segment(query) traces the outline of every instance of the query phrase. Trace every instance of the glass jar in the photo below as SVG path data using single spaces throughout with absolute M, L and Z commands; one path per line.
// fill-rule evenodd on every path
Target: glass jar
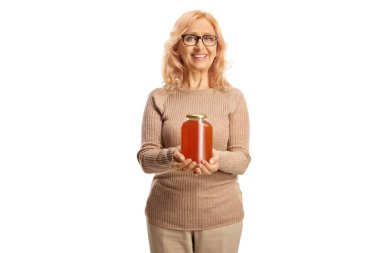
M 200 164 L 202 160 L 210 161 L 209 160 L 212 156 L 212 125 L 206 120 L 207 116 L 203 114 L 188 114 L 186 116 L 187 120 L 182 123 L 181 130 L 181 153 L 185 156 L 186 160 L 188 158 Z

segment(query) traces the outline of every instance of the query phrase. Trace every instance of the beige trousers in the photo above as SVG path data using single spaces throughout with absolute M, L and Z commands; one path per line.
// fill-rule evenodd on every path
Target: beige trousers
M 151 253 L 237 253 L 238 251 L 239 244 L 242 231 L 242 221 L 228 226 L 207 230 L 191 231 L 175 230 L 167 229 L 148 224 L 148 234 Z

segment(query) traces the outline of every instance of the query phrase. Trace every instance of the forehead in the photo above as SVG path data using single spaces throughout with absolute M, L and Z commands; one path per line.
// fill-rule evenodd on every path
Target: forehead
M 215 34 L 215 30 L 212 25 L 208 20 L 204 18 L 200 18 L 193 21 L 189 26 L 187 30 L 188 33 L 197 34 L 195 35 L 211 34 Z

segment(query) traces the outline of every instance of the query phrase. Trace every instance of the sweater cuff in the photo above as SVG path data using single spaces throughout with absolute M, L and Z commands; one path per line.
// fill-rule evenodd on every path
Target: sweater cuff
M 223 151 L 217 150 L 216 153 L 218 154 L 219 158 L 219 170 L 229 173 L 238 175 L 239 174 L 243 174 L 246 170 L 251 160 L 250 155 L 240 151 Z

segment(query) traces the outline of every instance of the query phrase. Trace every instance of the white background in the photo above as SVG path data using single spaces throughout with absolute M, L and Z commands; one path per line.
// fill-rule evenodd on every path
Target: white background
M 240 253 L 293 253 L 380 252 L 380 132 L 380 46 L 380 10 L 375 1 L 362 0 L 352 1 L 325 0 L 315 1 L 175 1 L 69 1 L 1 1 L 0 9 L 0 252 L 71 252 L 148 252 L 144 210 L 152 176 L 143 173 L 135 157 L 140 145 L 140 130 L 142 115 L 148 93 L 162 84 L 160 75 L 163 46 L 176 19 L 187 10 L 200 9 L 211 12 L 219 21 L 229 47 L 227 57 L 231 64 L 227 76 L 234 86 L 242 90 L 248 103 L 251 120 L 251 151 L 253 160 L 247 172 L 239 178 L 243 194 L 246 215 Z

